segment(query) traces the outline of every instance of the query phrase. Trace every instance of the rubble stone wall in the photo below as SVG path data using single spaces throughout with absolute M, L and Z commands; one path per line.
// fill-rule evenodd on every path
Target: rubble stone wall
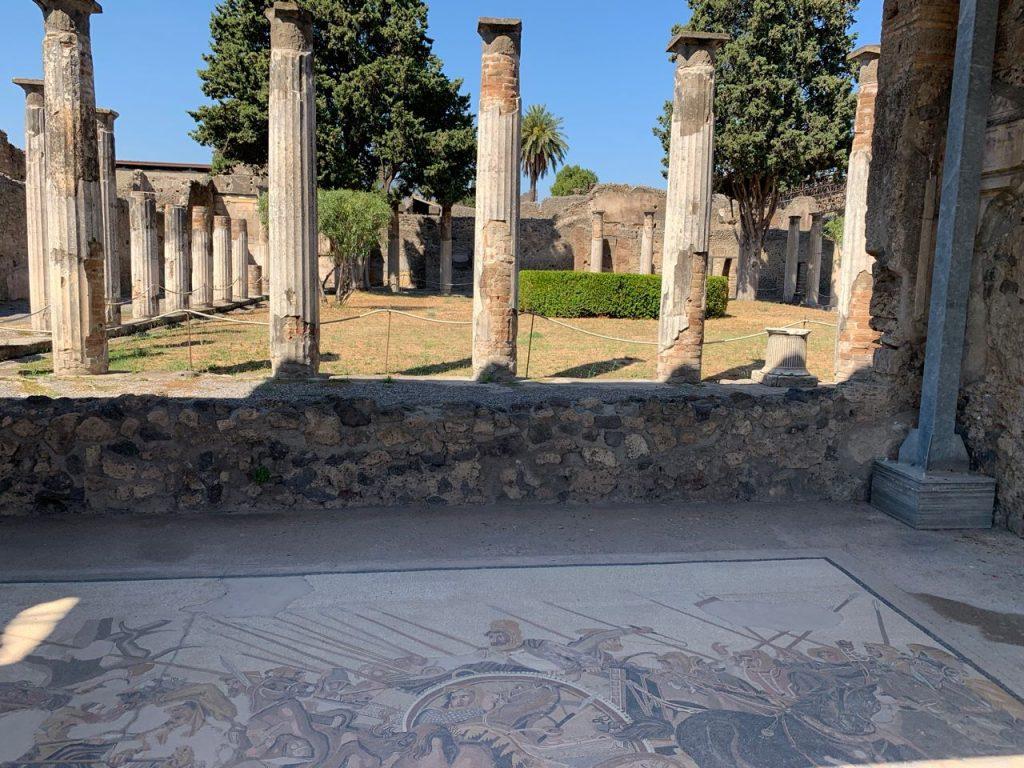
M 491 399 L 407 397 L 397 406 L 373 397 L 268 397 L 230 400 L 124 396 L 116 399 L 31 398 L 0 401 L 0 515 L 19 516 L 61 512 L 155 514 L 272 509 L 282 506 L 337 508 L 417 503 L 465 504 L 525 501 L 575 503 L 622 501 L 865 499 L 871 460 L 891 453 L 905 434 L 905 421 L 881 418 L 869 389 L 782 390 L 713 386 L 672 389 L 668 395 L 583 397 L 565 389 L 498 395 Z

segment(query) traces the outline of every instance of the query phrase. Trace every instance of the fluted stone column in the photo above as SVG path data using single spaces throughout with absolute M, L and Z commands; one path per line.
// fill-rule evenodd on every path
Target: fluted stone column
M 392 292 L 398 292 L 402 286 L 401 276 L 400 227 L 400 216 L 398 210 L 394 209 L 389 220 L 387 249 L 385 269 L 384 284 L 389 287 Z
M 509 380 L 516 376 L 517 353 L 516 344 L 518 326 L 517 313 L 521 162 L 521 118 L 520 63 L 522 23 L 516 19 L 480 18 L 478 30 L 483 40 L 477 171 L 473 322 L 473 372 L 476 380 Z
M 246 301 L 249 297 L 249 286 L 248 269 L 249 261 L 248 228 L 246 219 L 233 219 L 231 225 L 232 247 L 232 272 L 234 276 L 233 291 L 233 300 L 238 301 Z
M 50 311 L 41 311 L 49 305 L 49 268 L 47 252 L 46 213 L 46 177 L 44 84 L 42 80 L 18 78 L 12 81 L 25 90 L 26 100 L 25 133 L 26 179 L 26 206 L 29 295 L 32 328 L 44 332 L 50 328 Z
M 684 383 L 700 382 L 713 174 L 715 53 L 730 38 L 721 34 L 685 32 L 675 37 L 667 48 L 676 61 L 663 258 L 657 375 L 660 380 Z
M 639 265 L 639 273 L 647 275 L 652 274 L 654 269 L 654 261 L 655 211 L 645 211 L 642 235 Z
M 43 12 L 45 33 L 43 42 L 46 164 L 46 223 L 54 371 L 57 375 L 98 374 L 108 371 L 108 352 L 105 322 L 104 257 L 93 68 L 90 34 L 90 16 L 103 10 L 94 0 L 35 0 Z
M 592 228 L 591 249 L 589 265 L 589 271 L 595 273 L 603 272 L 604 239 L 604 211 L 598 210 L 592 211 Z
M 873 256 L 867 252 L 866 243 L 867 204 L 878 81 L 878 64 L 881 46 L 871 45 L 856 50 L 849 58 L 860 65 L 859 86 L 852 151 L 849 159 L 842 256 L 839 278 L 837 310 L 836 378 L 841 381 L 870 370 L 879 334 L 870 329 L 870 302 L 873 289 Z
M 753 381 L 774 387 L 816 387 L 819 381 L 807 369 L 807 344 L 811 331 L 806 329 L 788 328 L 769 328 L 765 330 L 768 335 L 765 357 L 765 364 L 763 368 L 752 372 Z
M 190 227 L 187 207 L 179 205 L 168 205 L 165 209 L 164 268 L 165 310 L 169 312 L 184 309 L 189 306 L 189 233 Z
M 318 246 L 316 180 L 316 119 L 312 45 L 312 18 L 292 0 L 279 0 L 266 12 L 271 24 L 269 152 L 269 259 L 272 266 L 272 282 L 270 288 L 270 338 L 273 373 L 281 378 L 317 375 L 320 361 L 319 338 Z
M 97 125 L 98 153 L 105 261 L 105 287 L 106 319 L 108 327 L 120 325 L 121 321 L 121 305 L 120 250 L 118 246 L 117 224 L 118 220 L 118 200 L 116 176 L 116 157 L 114 125 L 119 113 L 108 109 L 97 109 Z
M 202 206 L 195 206 L 192 211 L 191 246 L 191 287 L 190 306 L 194 308 L 211 307 L 213 303 L 213 268 L 212 245 L 209 224 L 208 208 Z
M 159 276 L 158 240 L 155 197 L 150 192 L 132 191 L 129 201 L 132 293 L 133 320 L 151 318 L 159 313 Z
M 231 303 L 233 296 L 232 241 L 230 217 L 226 216 L 214 215 L 213 244 L 213 299 L 215 304 Z
M 806 305 L 816 307 L 820 305 L 820 289 L 823 243 L 823 214 L 815 211 L 812 215 L 812 220 L 810 232 L 809 259 L 807 277 L 807 293 L 805 300 Z
M 799 249 L 801 233 L 802 216 L 790 216 L 787 242 L 783 293 L 783 303 L 792 303 L 795 298 L 798 279 Z
M 443 205 L 440 220 L 440 286 L 443 296 L 452 294 L 453 252 L 453 232 L 452 209 L 451 205 Z

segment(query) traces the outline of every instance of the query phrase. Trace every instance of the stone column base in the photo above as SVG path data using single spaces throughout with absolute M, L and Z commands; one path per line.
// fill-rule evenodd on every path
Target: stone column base
M 771 371 L 767 372 L 762 369 L 753 371 L 750 378 L 756 383 L 775 388 L 813 388 L 818 386 L 819 382 L 818 378 L 806 372 L 788 373 L 777 371 Z
M 917 467 L 887 460 L 875 461 L 871 487 L 871 505 L 916 529 L 939 530 L 968 529 L 987 529 L 992 527 L 993 521 L 996 482 L 993 478 L 973 473 L 940 472 L 927 472 Z

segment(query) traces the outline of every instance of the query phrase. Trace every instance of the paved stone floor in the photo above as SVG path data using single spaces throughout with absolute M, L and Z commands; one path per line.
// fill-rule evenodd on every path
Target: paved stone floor
M 1021 541 L 1000 533 L 950 536 L 912 532 L 857 506 L 836 507 L 718 509 L 721 519 L 761 520 L 765 541 L 791 535 L 789 548 L 694 554 L 594 555 L 604 544 L 579 542 L 628 513 L 656 539 L 680 509 L 544 510 L 549 527 L 576 520 L 579 532 L 546 542 L 560 557 L 535 558 L 541 543 L 505 526 L 505 544 L 527 551 L 519 556 L 479 558 L 473 528 L 533 520 L 531 510 L 435 511 L 434 522 L 447 526 L 448 550 L 427 563 L 431 537 L 419 536 L 426 549 L 392 555 L 387 544 L 352 558 L 366 520 L 308 516 L 163 521 L 158 534 L 133 520 L 0 524 L 5 583 L 0 592 L 0 766 L 24 766 L 426 768 L 761 768 L 851 765 L 1020 765 L 1024 754 L 1024 705 L 1016 685 L 1022 643 L 1015 613 L 934 621 L 957 602 L 941 576 L 917 604 L 889 580 L 926 559 L 957 575 L 957 585 L 1000 605 L 994 572 L 1023 562 Z M 164 548 L 164 565 L 113 562 L 147 530 L 151 553 Z M 223 546 L 219 569 L 188 557 L 190 529 L 211 551 Z M 797 538 L 825 539 L 858 531 L 861 541 L 846 547 L 808 547 Z M 381 514 L 395 546 L 405 546 L 404 513 Z M 91 568 L 79 559 L 104 528 L 110 546 L 93 552 Z M 287 531 L 306 543 L 307 557 L 288 558 Z M 994 636 L 981 642 L 962 629 L 973 623 Z M 874 566 L 864 544 L 890 563 Z M 706 536 L 706 547 L 722 545 L 722 533 Z M 696 506 L 691 512 L 691 530 L 702 529 Z M 1017 590 L 1022 573 L 1010 573 L 1009 588 Z

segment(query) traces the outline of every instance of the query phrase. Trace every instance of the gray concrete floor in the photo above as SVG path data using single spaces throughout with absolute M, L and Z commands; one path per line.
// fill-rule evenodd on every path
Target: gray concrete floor
M 1024 697 L 1024 541 L 1004 531 L 966 532 L 922 532 L 909 529 L 863 504 L 812 504 L 701 504 L 668 506 L 403 508 L 327 514 L 289 510 L 274 515 L 183 517 L 156 519 L 109 518 L 0 521 L 0 582 L 16 582 L 308 574 L 516 565 L 613 564 L 784 557 L 827 557 L 893 605 Z

